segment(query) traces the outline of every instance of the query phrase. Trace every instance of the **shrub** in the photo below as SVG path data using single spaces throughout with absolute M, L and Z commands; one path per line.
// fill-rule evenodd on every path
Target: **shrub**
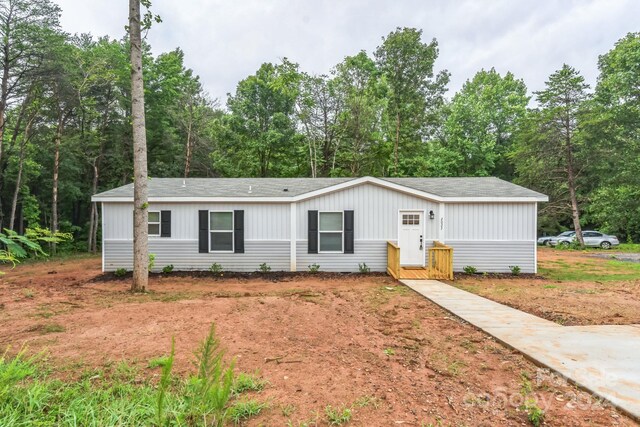
M 509 266 L 510 271 L 511 269 L 511 274 L 514 275 L 519 275 L 521 273 L 521 269 L 520 267 L 516 265 L 517 266 Z
M 114 275 L 117 277 L 123 277 L 127 274 L 127 270 L 124 268 L 119 268 L 115 270 Z
M 320 266 L 319 264 L 315 263 L 313 264 L 308 266 L 309 270 L 310 273 L 314 274 L 318 272 L 319 272 Z
M 262 273 L 267 273 L 271 271 L 271 267 L 266 263 L 263 263 L 259 265 L 259 269 L 258 271 Z
M 148 258 L 149 256 L 148 269 L 150 271 L 151 271 L 155 265 L 155 261 L 156 255 L 153 253 L 149 253 Z
M 209 268 L 209 271 L 215 274 L 221 274 L 223 271 L 223 267 L 219 264 L 214 262 Z
M 164 267 L 163 266 L 162 272 L 166 274 L 167 274 L 171 273 L 174 269 L 174 266 L 171 264 Z
M 476 274 L 478 271 L 476 267 L 467 265 L 469 266 L 463 266 L 463 271 L 468 274 Z
M 366 263 L 362 262 L 364 263 L 359 263 L 359 272 L 362 273 L 369 273 L 370 271 L 370 267 L 367 266 Z

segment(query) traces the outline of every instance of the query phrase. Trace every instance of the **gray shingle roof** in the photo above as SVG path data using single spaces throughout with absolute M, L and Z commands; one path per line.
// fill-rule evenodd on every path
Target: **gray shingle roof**
M 268 197 L 293 197 L 356 179 L 358 178 L 186 178 L 151 178 L 149 182 L 149 198 L 166 197 L 194 198 L 207 197 L 253 198 Z M 443 197 L 546 197 L 540 193 L 494 177 L 461 177 L 457 178 L 379 178 L 379 179 L 420 191 Z M 133 184 L 128 184 L 123 186 L 97 194 L 93 197 L 102 199 L 115 198 L 133 198 Z
M 443 197 L 543 197 L 544 195 L 529 189 L 495 177 L 446 177 L 442 178 L 381 178 L 387 181 L 391 182 L 425 192 Z

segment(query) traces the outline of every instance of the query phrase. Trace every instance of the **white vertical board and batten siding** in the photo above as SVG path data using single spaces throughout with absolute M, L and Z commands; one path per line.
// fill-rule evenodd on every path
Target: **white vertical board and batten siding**
M 483 272 L 510 272 L 509 266 L 519 266 L 523 273 L 536 273 L 536 218 L 537 214 L 536 203 L 448 203 L 446 207 L 446 217 L 445 238 L 446 244 L 454 248 L 454 271 L 462 271 L 465 266 L 472 266 Z
M 297 203 L 297 238 L 307 240 L 307 214 L 308 210 L 329 211 L 335 211 L 354 210 L 354 235 L 356 240 L 396 240 L 398 231 L 398 210 L 426 210 L 426 240 L 432 240 L 437 239 L 437 221 L 428 219 L 429 211 L 433 210 L 437 218 L 438 203 L 433 202 L 371 184 L 363 184 L 358 186 L 317 197 Z
M 363 184 L 357 186 L 327 194 L 297 203 L 297 238 L 296 263 L 298 271 L 307 271 L 310 264 L 318 263 L 321 271 L 335 271 L 339 272 L 358 271 L 360 263 L 365 263 L 373 271 L 386 271 L 387 253 L 387 240 L 398 241 L 398 216 L 400 210 L 424 210 L 426 231 L 424 238 L 426 247 L 432 246 L 432 241 L 438 239 L 438 220 L 429 220 L 429 213 L 432 209 L 437 219 L 439 204 L 404 193 L 385 188 L 372 184 Z M 354 254 L 308 254 L 307 242 L 308 210 L 327 211 L 335 211 L 354 210 Z

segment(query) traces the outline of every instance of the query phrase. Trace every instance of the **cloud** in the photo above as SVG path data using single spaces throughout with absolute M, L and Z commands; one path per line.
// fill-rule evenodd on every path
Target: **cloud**
M 346 56 L 364 49 L 372 54 L 382 37 L 399 26 L 422 28 L 425 42 L 434 37 L 439 41 L 440 55 L 435 67 L 451 71 L 450 92 L 456 91 L 479 70 L 494 67 L 501 73 L 509 71 L 524 79 L 530 90 L 541 90 L 547 77 L 565 62 L 580 70 L 590 84 L 594 85 L 597 77 L 597 57 L 612 48 L 615 42 L 630 31 L 638 31 L 637 18 L 640 14 L 640 2 L 633 0 L 540 0 L 533 2 L 516 2 L 509 0 L 424 1 L 416 0 L 331 0 L 240 0 L 232 2 L 217 0 L 154 0 L 153 11 L 161 15 L 163 22 L 154 26 L 148 37 L 155 54 L 180 47 L 184 50 L 186 65 L 199 74 L 208 93 L 224 101 L 227 92 L 233 92 L 238 81 L 253 73 L 264 62 L 274 62 L 284 57 L 299 63 L 302 70 L 312 73 L 326 73 Z M 110 0 L 57 0 L 63 9 L 62 24 L 66 31 L 123 37 L 127 17 L 127 3 Z

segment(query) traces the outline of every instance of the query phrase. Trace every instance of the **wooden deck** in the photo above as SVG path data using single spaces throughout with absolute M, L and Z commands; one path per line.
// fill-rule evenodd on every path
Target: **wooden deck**
M 416 280 L 425 279 L 444 279 L 453 280 L 453 249 L 439 242 L 434 241 L 434 247 L 428 249 L 428 254 L 425 267 L 404 267 L 400 266 L 400 248 L 392 242 L 387 242 L 387 273 L 396 279 L 412 279 Z
M 424 267 L 425 268 L 415 267 L 400 267 L 400 270 L 397 279 L 431 279 L 432 277 L 428 268 Z

